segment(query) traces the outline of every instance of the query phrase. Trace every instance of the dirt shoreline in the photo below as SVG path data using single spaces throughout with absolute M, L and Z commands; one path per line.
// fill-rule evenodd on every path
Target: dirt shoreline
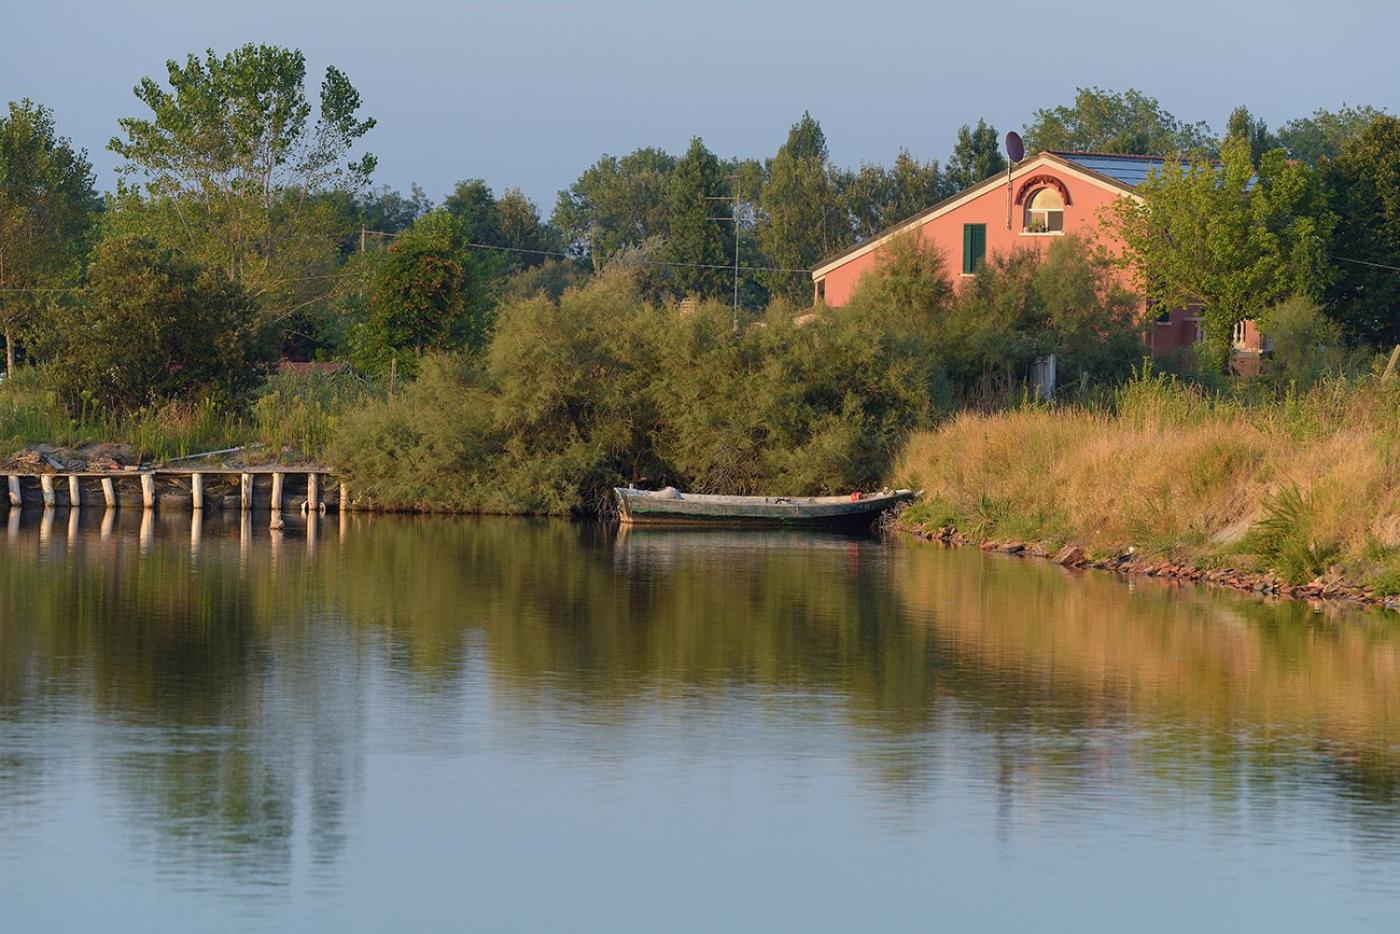
M 920 523 L 908 525 L 896 521 L 895 529 L 918 539 L 954 547 L 974 547 L 983 551 L 1048 560 L 1067 568 L 1108 571 L 1127 576 L 1138 576 L 1214 585 L 1261 596 L 1303 601 L 1319 605 L 1349 604 L 1358 607 L 1373 607 L 1400 611 L 1400 595 L 1382 596 L 1367 588 L 1330 576 L 1323 576 L 1304 584 L 1290 584 L 1273 575 L 1228 568 L 1201 568 L 1194 565 L 1139 558 L 1131 552 L 1108 558 L 1094 558 L 1081 546 L 1068 544 L 1054 552 L 1037 542 L 985 540 L 974 539 L 949 526 L 930 528 Z

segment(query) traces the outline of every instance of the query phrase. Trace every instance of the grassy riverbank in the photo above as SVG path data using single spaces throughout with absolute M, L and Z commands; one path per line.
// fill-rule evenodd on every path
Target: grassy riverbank
M 170 402 L 150 405 L 132 412 L 111 413 L 92 403 L 74 413 L 61 403 L 48 367 L 24 367 L 0 384 L 0 464 L 22 451 L 44 446 L 77 453 L 96 445 L 122 448 L 132 460 L 160 460 L 230 447 L 247 446 L 257 459 L 271 461 L 320 460 L 330 442 L 338 416 L 385 393 L 378 387 L 349 373 L 281 373 L 271 376 L 248 406 L 233 411 L 207 402 Z
M 1325 577 L 1373 588 L 1377 594 L 1400 594 L 1400 388 L 1375 376 L 1324 381 L 1306 393 L 1265 401 L 1208 393 L 1165 376 L 1148 374 L 1123 385 L 1104 405 L 1066 408 L 1029 407 L 993 414 L 962 413 L 936 429 L 914 434 L 897 462 L 896 480 L 925 490 L 925 499 L 901 518 L 904 526 L 954 527 L 973 540 L 1038 542 L 1050 548 L 1075 543 L 1092 556 L 1133 555 L 1200 568 L 1231 568 L 1273 575 L 1291 585 Z

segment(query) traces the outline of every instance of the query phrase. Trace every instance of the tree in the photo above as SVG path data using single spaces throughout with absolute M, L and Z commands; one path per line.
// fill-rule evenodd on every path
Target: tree
M 320 87 L 319 109 L 314 120 L 305 87 L 305 62 L 301 51 L 251 43 L 221 57 L 212 52 L 166 63 L 169 89 L 146 77 L 134 88 L 138 100 L 150 109 L 150 117 L 119 119 L 125 139 L 113 138 L 108 147 L 123 159 L 114 230 L 148 235 L 204 265 L 217 266 L 256 298 L 264 325 L 280 325 L 302 308 L 327 297 L 339 245 L 348 233 L 344 214 L 320 194 L 330 191 L 362 190 L 376 162 L 370 154 L 349 162 L 349 153 L 375 122 L 357 117 L 360 95 L 341 71 L 329 66 Z
M 501 245 L 511 251 L 506 254 L 508 269 L 512 272 L 540 265 L 551 258 L 548 254 L 560 252 L 561 248 L 557 231 L 542 220 L 538 207 L 516 186 L 504 191 L 496 202 L 497 236 Z
M 767 164 L 758 200 L 759 212 L 756 231 L 760 248 L 770 264 L 783 270 L 766 274 L 764 280 L 771 293 L 797 301 L 810 301 L 810 280 L 787 270 L 804 270 L 853 241 L 853 235 L 841 203 L 838 175 L 830 166 L 825 138 L 819 123 L 807 113 L 791 127 L 787 140 Z
M 726 266 L 733 262 L 733 240 L 732 207 L 725 199 L 728 189 L 719 161 L 705 146 L 699 137 L 694 137 L 686 153 L 677 163 L 670 176 L 668 196 L 668 224 L 670 233 L 662 255 L 672 265 L 670 272 L 675 289 L 683 294 L 696 293 L 707 298 L 728 294 L 732 287 L 732 273 L 726 270 L 699 266 Z
M 1143 293 L 1164 308 L 1200 303 L 1205 321 L 1205 354 L 1211 363 L 1222 368 L 1227 364 L 1234 325 L 1291 295 L 1317 296 L 1325 282 L 1328 241 L 1335 220 L 1327 206 L 1317 174 L 1306 165 L 1288 161 L 1282 150 L 1272 150 L 1263 156 L 1256 171 L 1248 140 L 1236 136 L 1225 140 L 1219 163 L 1201 155 L 1188 162 L 1171 161 L 1137 188 L 1143 202 L 1121 198 L 1114 206 L 1113 223 L 1126 246 L 1123 260 L 1132 265 Z
M 888 169 L 878 164 L 863 164 L 857 172 L 843 174 L 840 185 L 844 205 L 857 240 L 863 240 L 931 206 L 945 196 L 945 180 L 936 159 L 922 164 L 905 149 L 901 149 L 892 167 Z
M 474 179 L 458 182 L 452 193 L 444 201 L 444 209 L 457 220 L 460 235 L 468 242 L 499 248 L 488 256 L 479 257 L 478 267 L 483 271 L 506 276 L 528 267 L 538 265 L 560 249 L 556 232 L 541 221 L 537 208 L 519 188 L 508 189 L 498 200 L 483 180 Z
M 1339 326 L 1317 303 L 1307 298 L 1295 296 L 1266 310 L 1259 320 L 1260 327 L 1270 340 L 1270 348 L 1263 365 L 1263 375 L 1278 387 L 1304 391 L 1330 370 L 1337 371 L 1345 366 L 1347 358 Z
M 1245 139 L 1250 145 L 1252 161 L 1257 165 L 1265 152 L 1279 146 L 1278 137 L 1269 131 L 1265 121 L 1252 115 L 1246 106 L 1239 106 L 1232 112 L 1227 124 L 1226 138 L 1237 137 Z
M 1133 365 L 1141 360 L 1144 349 L 1138 297 L 1120 284 L 1110 260 L 1082 237 L 1071 235 L 1053 240 L 1032 277 L 1032 286 L 1036 299 L 1043 305 L 1049 330 L 1053 337 L 1059 378 L 1067 383 L 1077 380 L 1114 381 L 1130 374 Z
M 1295 119 L 1283 124 L 1278 133 L 1280 144 L 1287 150 L 1290 157 L 1316 166 L 1325 158 L 1335 158 L 1340 154 L 1347 141 L 1359 135 L 1377 118 L 1385 115 L 1384 111 L 1369 106 L 1353 107 L 1343 104 L 1337 111 L 1317 110 L 1309 117 Z
M 86 277 L 84 289 L 57 307 L 54 356 L 62 363 L 56 370 L 61 396 L 73 409 L 89 399 L 113 411 L 129 411 L 163 401 L 207 398 L 223 404 L 241 403 L 262 378 L 260 362 L 266 359 L 251 327 L 253 300 L 218 267 L 204 267 L 143 237 L 116 237 L 100 243 Z
M 1324 172 L 1332 208 L 1339 220 L 1332 239 L 1335 277 L 1325 294 L 1331 315 L 1341 324 L 1350 340 L 1386 345 L 1400 343 L 1400 273 L 1394 269 L 1400 256 L 1400 118 L 1380 114 L 1358 135 L 1344 143 L 1337 158 L 1326 162 Z
M 675 158 L 656 148 L 642 148 L 621 158 L 606 155 L 588 169 L 566 190 L 560 192 L 551 220 L 575 255 L 592 263 L 595 272 L 600 271 L 611 257 L 625 248 L 635 248 L 647 241 L 667 234 L 667 197 L 669 176 L 675 165 Z
M 357 366 L 372 372 L 387 372 L 392 366 L 406 374 L 415 373 L 419 356 L 430 350 L 480 349 L 484 345 L 489 324 L 489 301 L 484 293 L 483 276 L 465 245 L 470 232 L 461 220 L 442 208 L 424 215 L 383 254 L 372 273 L 366 320 L 355 329 L 353 357 Z
M 980 119 L 975 129 L 965 125 L 960 128 L 954 150 L 948 161 L 945 176 L 947 187 L 955 192 L 968 188 L 981 182 L 993 175 L 1005 170 L 1007 162 L 999 149 L 997 130 Z
M 372 232 L 383 234 L 396 233 L 410 227 L 418 217 L 432 209 L 432 203 L 422 188 L 415 183 L 411 187 L 408 197 L 386 185 L 381 187 L 377 192 L 360 194 L 353 197 L 355 219 L 358 225 Z
M 1025 140 L 1028 152 L 1053 150 L 1155 155 L 1185 155 L 1212 148 L 1213 140 L 1206 123 L 1185 124 L 1162 108 L 1158 100 L 1132 88 L 1116 93 L 1093 87 L 1077 89 L 1074 105 L 1038 110 L 1025 130 Z
M 59 287 L 76 277 L 89 247 L 99 204 L 93 188 L 93 174 L 85 152 L 73 149 L 70 141 L 57 135 L 51 111 L 26 99 L 9 105 L 8 114 L 0 117 L 0 291 L 0 321 L 6 345 L 6 372 L 12 372 L 16 364 L 16 342 L 43 293 L 8 291 Z

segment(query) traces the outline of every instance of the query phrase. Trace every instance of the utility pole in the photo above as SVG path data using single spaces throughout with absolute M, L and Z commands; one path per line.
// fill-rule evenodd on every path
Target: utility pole
M 740 193 L 738 183 L 739 177 L 736 173 L 726 176 L 731 182 L 732 196 L 707 196 L 705 200 L 726 201 L 733 199 L 731 218 L 712 217 L 708 220 L 723 222 L 728 221 L 734 223 L 733 293 L 732 319 L 734 332 L 738 332 L 740 256 L 740 227 L 739 223 Z

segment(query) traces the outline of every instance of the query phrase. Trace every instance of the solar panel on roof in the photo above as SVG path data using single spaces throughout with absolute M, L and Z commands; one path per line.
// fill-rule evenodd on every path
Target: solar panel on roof
M 1106 154 L 1056 153 L 1067 159 L 1088 169 L 1134 187 L 1145 181 L 1150 173 L 1160 168 L 1164 163 L 1164 159 L 1129 156 L 1118 156 Z

